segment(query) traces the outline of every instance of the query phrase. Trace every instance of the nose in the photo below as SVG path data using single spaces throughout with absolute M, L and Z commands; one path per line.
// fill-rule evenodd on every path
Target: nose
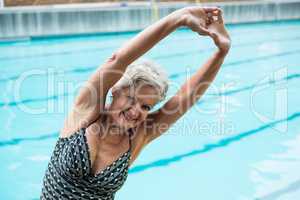
M 133 105 L 132 106 L 128 111 L 128 114 L 131 119 L 137 120 L 140 116 L 141 113 L 138 103 L 137 103 Z

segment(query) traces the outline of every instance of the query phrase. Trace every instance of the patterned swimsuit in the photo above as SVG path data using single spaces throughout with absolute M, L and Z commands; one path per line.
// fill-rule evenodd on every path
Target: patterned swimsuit
M 105 200 L 113 200 L 117 190 L 119 190 L 127 178 L 128 172 L 129 162 L 131 158 L 131 141 L 129 138 L 129 150 L 121 155 L 119 158 L 100 172 L 95 175 L 91 174 L 91 163 L 88 144 L 85 133 L 85 128 L 83 128 L 78 131 L 67 138 L 59 138 L 56 144 L 43 179 L 43 185 L 40 199 L 44 200 L 53 199 L 75 199 L 86 200 L 90 199 Z

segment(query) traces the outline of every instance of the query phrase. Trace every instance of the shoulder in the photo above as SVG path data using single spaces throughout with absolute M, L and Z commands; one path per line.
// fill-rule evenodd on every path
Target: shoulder
M 63 127 L 60 132 L 60 136 L 63 137 L 68 137 L 75 133 L 77 131 L 83 128 L 86 128 L 90 126 L 100 119 L 104 115 L 101 113 L 97 114 L 99 115 L 94 115 L 94 109 L 88 108 L 83 108 L 79 106 L 73 106 L 73 107 L 70 113 L 68 113 L 68 114 L 64 121 Z

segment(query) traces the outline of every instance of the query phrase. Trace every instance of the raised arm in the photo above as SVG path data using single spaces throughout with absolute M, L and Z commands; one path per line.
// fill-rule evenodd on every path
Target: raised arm
M 177 28 L 181 26 L 188 26 L 192 28 L 200 34 L 208 34 L 206 27 L 208 16 L 207 18 L 208 13 L 211 13 L 218 8 L 189 7 L 189 8 L 180 9 L 163 18 L 150 26 L 138 34 L 114 53 L 112 55 L 102 66 L 98 68 L 94 74 L 89 79 L 85 85 L 81 89 L 78 96 L 76 97 L 73 109 L 67 118 L 62 132 L 63 136 L 73 132 L 83 126 L 86 126 L 98 118 L 105 105 L 105 99 L 109 90 L 121 77 L 126 69 L 126 67 L 149 50 L 157 43 Z
M 230 48 L 230 39 L 229 35 L 226 30 L 224 24 L 221 10 L 218 11 L 218 19 L 208 26 L 208 29 L 213 40 L 218 48 L 216 52 L 214 52 L 212 56 L 181 88 L 165 105 L 156 112 L 150 115 L 147 121 L 147 127 L 148 127 L 146 139 L 146 143 L 148 143 L 159 136 L 164 132 L 186 112 L 191 106 L 195 104 L 203 94 L 209 86 L 214 79 L 222 64 Z

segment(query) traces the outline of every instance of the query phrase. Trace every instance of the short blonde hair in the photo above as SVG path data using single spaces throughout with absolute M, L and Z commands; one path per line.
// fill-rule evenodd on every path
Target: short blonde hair
M 150 60 L 141 59 L 134 62 L 128 66 L 125 72 L 118 82 L 114 85 L 115 88 L 120 89 L 125 87 L 132 86 L 136 84 L 140 81 L 141 81 L 154 87 L 159 90 L 159 101 L 163 101 L 165 99 L 167 91 L 168 91 L 168 77 L 166 72 L 157 64 Z

